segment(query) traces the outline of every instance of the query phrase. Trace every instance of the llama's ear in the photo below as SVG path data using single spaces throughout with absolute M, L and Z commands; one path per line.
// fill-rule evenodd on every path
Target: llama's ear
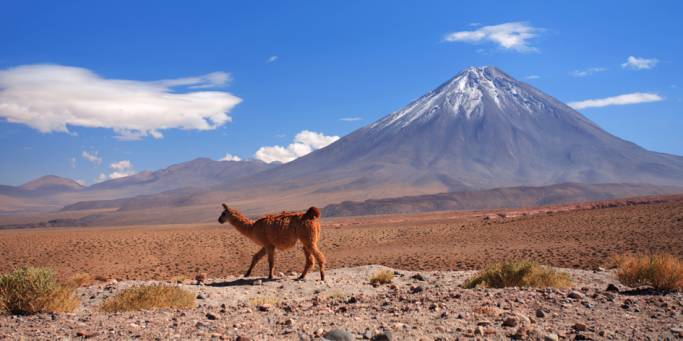
M 222 203 L 223 208 L 226 210 L 228 210 L 228 206 L 224 203 Z

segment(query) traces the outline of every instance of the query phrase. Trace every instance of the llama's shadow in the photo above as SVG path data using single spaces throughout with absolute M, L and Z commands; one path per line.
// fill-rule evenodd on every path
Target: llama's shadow
M 276 281 L 280 279 L 274 278 L 275 279 L 261 278 L 239 278 L 234 280 L 221 282 L 207 283 L 206 286 L 213 287 L 222 287 L 245 286 L 250 286 L 255 285 L 256 281 L 261 281 L 262 283 Z

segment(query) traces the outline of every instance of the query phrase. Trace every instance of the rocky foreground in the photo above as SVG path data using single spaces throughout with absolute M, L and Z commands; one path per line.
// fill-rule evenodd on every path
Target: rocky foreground
M 317 281 L 317 273 L 311 273 L 306 281 L 295 281 L 295 274 L 284 275 L 276 281 L 236 278 L 211 279 L 202 284 L 186 281 L 178 285 L 197 294 L 197 308 L 189 310 L 163 310 L 108 314 L 97 310 L 102 300 L 131 285 L 159 283 L 150 281 L 127 281 L 102 283 L 78 290 L 83 305 L 73 314 L 46 314 L 31 316 L 0 316 L 0 339 L 16 340 L 23 339 L 145 339 L 308 340 L 328 339 L 417 340 L 496 339 L 518 338 L 531 340 L 683 339 L 683 293 L 660 294 L 644 291 L 631 291 L 618 285 L 613 272 L 561 269 L 570 273 L 574 281 L 573 289 L 464 289 L 459 286 L 474 273 L 470 271 L 436 272 L 417 272 L 394 270 L 396 275 L 391 284 L 372 286 L 367 279 L 379 270 L 392 269 L 376 265 L 330 270 L 326 282 Z

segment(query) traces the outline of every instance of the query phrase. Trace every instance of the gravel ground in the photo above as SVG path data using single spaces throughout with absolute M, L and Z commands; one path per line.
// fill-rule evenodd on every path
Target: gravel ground
M 162 310 L 107 314 L 97 310 L 102 300 L 131 285 L 159 283 L 155 281 L 113 281 L 79 289 L 82 305 L 76 312 L 69 314 L 43 314 L 31 316 L 0 315 L 0 339 L 15 340 L 95 339 L 260 340 L 317 340 L 323 337 L 335 340 L 365 339 L 386 340 L 522 339 L 535 340 L 603 340 L 683 339 L 683 293 L 660 294 L 644 291 L 634 292 L 618 285 L 613 272 L 559 269 L 570 273 L 574 281 L 572 289 L 464 289 L 459 286 L 474 272 L 462 271 L 412 272 L 373 265 L 329 270 L 327 282 L 319 282 L 317 273 L 311 273 L 306 281 L 295 281 L 295 273 L 284 275 L 273 281 L 257 278 L 230 278 L 210 279 L 201 285 L 186 281 L 178 285 L 198 295 L 197 307 L 189 310 Z M 396 275 L 391 284 L 374 287 L 369 283 L 369 276 L 380 270 L 394 270 Z M 620 292 L 606 290 L 609 284 L 616 284 Z

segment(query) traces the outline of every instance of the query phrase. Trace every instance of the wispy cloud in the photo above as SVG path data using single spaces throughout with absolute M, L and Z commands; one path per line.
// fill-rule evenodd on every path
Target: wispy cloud
M 270 57 L 266 60 L 266 63 L 272 63 L 278 60 L 280 58 L 276 55 L 274 55 Z
M 114 171 L 108 175 L 110 179 L 115 179 L 124 177 L 129 176 L 135 174 L 134 168 L 132 163 L 128 160 L 120 160 L 122 161 L 115 162 L 110 164 L 110 168 Z
M 362 120 L 362 117 L 343 117 L 345 118 L 340 118 L 341 121 L 350 122 L 358 121 Z
M 611 97 L 596 99 L 591 99 L 568 103 L 568 105 L 577 110 L 594 107 L 603 107 L 617 105 L 625 105 L 660 101 L 664 99 L 656 93 L 643 93 L 637 92 L 635 93 L 630 93 Z
M 654 58 L 641 58 L 633 56 L 629 56 L 626 62 L 621 64 L 622 68 L 636 70 L 640 70 L 651 69 L 655 67 L 658 63 L 658 59 Z
M 446 35 L 443 39 L 448 42 L 455 42 L 478 43 L 486 41 L 493 43 L 504 49 L 519 52 L 533 52 L 538 50 L 530 45 L 531 41 L 539 35 L 543 30 L 532 26 L 524 22 L 510 22 L 497 25 L 479 27 L 478 30 L 453 32 Z
M 569 73 L 571 76 L 579 78 L 584 77 L 586 77 L 600 72 L 604 72 L 608 69 L 601 67 L 592 67 L 588 68 L 579 70 L 574 70 Z
M 101 156 L 100 158 L 97 151 L 90 152 L 83 150 L 81 156 L 86 160 L 92 163 L 99 165 L 103 162 Z
M 238 156 L 233 155 L 228 153 L 226 153 L 226 155 L 218 161 L 241 161 L 242 159 Z
M 72 157 L 68 159 L 69 164 L 71 168 L 76 168 L 76 158 L 74 157 Z
M 313 151 L 324 147 L 338 140 L 339 136 L 329 136 L 319 133 L 305 130 L 298 133 L 295 137 L 293 142 L 286 147 L 277 145 L 273 146 L 262 147 L 256 152 L 254 157 L 259 160 L 263 161 L 267 163 L 278 162 L 286 163 L 305 155 Z
M 177 86 L 204 87 L 224 84 L 230 79 L 228 74 L 219 72 L 202 76 L 149 82 L 103 78 L 87 69 L 57 65 L 26 65 L 0 71 L 0 116 L 11 122 L 24 124 L 43 132 L 69 132 L 68 125 L 75 126 L 113 129 L 124 140 L 138 139 L 149 135 L 155 138 L 162 138 L 161 129 L 209 130 L 214 129 L 230 121 L 229 111 L 242 101 L 230 93 L 219 91 L 195 91 L 176 93 L 173 88 Z

